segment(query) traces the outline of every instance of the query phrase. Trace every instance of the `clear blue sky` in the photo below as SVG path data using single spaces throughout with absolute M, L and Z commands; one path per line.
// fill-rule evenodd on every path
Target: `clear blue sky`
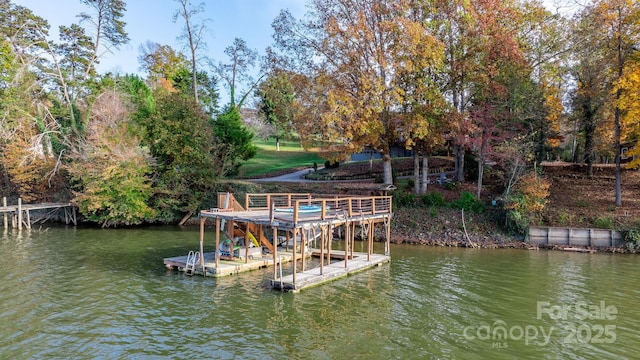
M 289 9 L 296 18 L 301 18 L 306 10 L 304 0 L 196 0 L 191 2 L 195 6 L 201 3 L 205 3 L 205 12 L 198 15 L 199 20 L 210 19 L 207 26 L 209 30 L 205 37 L 207 49 L 202 53 L 215 61 L 227 62 L 228 58 L 224 53 L 224 49 L 232 44 L 236 37 L 244 39 L 249 47 L 256 50 L 262 55 L 266 47 L 272 44 L 272 32 L 271 23 L 282 9 Z M 179 7 L 175 0 L 125 0 L 127 7 L 124 19 L 131 42 L 112 54 L 106 54 L 101 60 L 97 70 L 101 73 L 111 72 L 122 73 L 139 73 L 138 54 L 140 45 L 149 41 L 171 46 L 175 49 L 187 53 L 186 49 L 177 38 L 182 34 L 183 22 L 179 20 L 173 23 L 173 15 Z M 37 15 L 47 20 L 51 26 L 51 36 L 53 40 L 59 41 L 57 29 L 61 25 L 68 26 L 79 21 L 77 15 L 83 11 L 91 14 L 92 9 L 85 6 L 78 0 L 11 0 L 13 3 L 27 7 Z M 225 99 L 227 94 L 221 89 L 221 96 Z

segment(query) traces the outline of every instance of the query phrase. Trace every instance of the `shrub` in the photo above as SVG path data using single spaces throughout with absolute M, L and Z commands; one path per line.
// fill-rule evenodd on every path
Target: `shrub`
M 408 192 L 400 191 L 395 191 L 393 194 L 393 205 L 397 207 L 415 207 L 416 203 L 416 195 L 412 193 Z
M 596 228 L 607 229 L 612 229 L 613 227 L 613 219 L 610 217 L 599 217 L 594 220 L 594 225 Z
M 507 227 L 512 229 L 518 233 L 525 234 L 528 230 L 530 224 L 538 222 L 546 205 L 549 194 L 550 183 L 546 180 L 534 174 L 529 174 L 522 177 L 518 184 L 514 188 L 513 192 L 508 196 L 505 206 L 508 210 L 507 219 Z
M 622 231 L 622 237 L 625 242 L 629 248 L 633 249 L 634 248 L 640 247 L 640 230 L 638 229 L 628 229 Z
M 437 192 L 431 192 L 422 196 L 422 201 L 424 205 L 428 206 L 441 207 L 445 205 L 446 205 L 446 201 L 444 197 L 441 193 Z
M 456 200 L 451 203 L 451 207 L 455 209 L 462 210 L 473 211 L 477 213 L 481 213 L 484 209 L 484 206 L 480 200 L 473 194 L 467 191 L 463 191 L 460 198 Z
M 324 166 L 325 164 L 325 168 L 330 169 L 334 169 L 339 167 L 339 162 L 337 161 L 332 161 L 326 160 Z
M 407 180 L 407 188 L 411 190 L 412 189 L 413 189 L 415 184 L 414 180 L 410 178 L 410 179 Z

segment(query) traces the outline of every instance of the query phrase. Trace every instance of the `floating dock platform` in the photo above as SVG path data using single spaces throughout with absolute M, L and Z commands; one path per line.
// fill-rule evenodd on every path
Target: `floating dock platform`
M 377 266 L 379 266 L 390 261 L 390 257 L 382 254 L 371 254 L 356 252 L 351 259 L 347 259 L 344 251 L 332 254 L 332 257 L 346 259 L 339 261 L 330 263 L 321 267 L 316 267 L 295 275 L 291 274 L 271 281 L 272 288 L 286 291 L 299 292 L 300 290 L 319 285 Z M 314 252 L 313 256 L 319 256 L 319 253 Z
M 297 291 L 390 261 L 390 226 L 392 215 L 392 196 L 315 195 L 290 193 L 266 194 L 245 194 L 244 204 L 240 204 L 231 193 L 218 193 L 218 207 L 200 211 L 200 250 L 185 256 L 164 259 L 165 265 L 191 274 L 198 273 L 205 275 L 222 276 L 272 266 L 273 274 L 272 287 L 280 290 Z M 205 224 L 208 219 L 215 220 L 215 252 L 204 253 Z M 382 227 L 384 239 L 384 254 L 375 254 L 373 244 L 376 227 Z M 355 232 L 361 233 L 361 239 L 368 244 L 366 252 L 354 253 Z M 334 232 L 345 241 L 344 250 L 336 251 L 331 249 Z M 312 269 L 306 269 L 306 258 L 311 257 L 312 253 L 320 257 L 320 266 Z M 242 248 L 231 253 L 223 248 L 231 241 L 234 247 L 241 242 Z M 282 276 L 284 265 L 291 262 L 290 275 Z M 318 250 L 310 251 L 309 247 L 311 243 Z M 270 255 L 263 255 L 263 248 Z
M 239 274 L 239 273 L 261 269 L 274 265 L 274 261 L 271 254 L 256 256 L 251 256 L 247 262 L 241 257 L 237 257 L 232 260 L 220 260 L 217 267 L 215 263 L 216 252 L 206 252 L 204 255 L 204 260 L 202 264 L 199 263 L 189 269 L 189 255 L 166 258 L 162 261 L 169 270 L 175 270 L 189 272 L 190 275 L 193 274 L 216 277 L 220 277 Z M 293 257 L 293 252 L 282 250 L 278 252 L 279 256 L 275 263 L 280 265 L 286 263 L 291 262 Z M 301 255 L 297 254 L 299 260 Z

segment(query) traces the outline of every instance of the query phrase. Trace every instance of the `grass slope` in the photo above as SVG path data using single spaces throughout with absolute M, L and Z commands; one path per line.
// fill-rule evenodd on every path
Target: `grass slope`
M 272 175 L 282 172 L 290 172 L 294 169 L 312 167 L 315 161 L 318 165 L 323 164 L 325 160 L 320 157 L 318 151 L 307 151 L 297 142 L 280 142 L 280 151 L 276 151 L 275 139 L 266 141 L 257 141 L 253 143 L 259 148 L 255 157 L 243 163 L 239 170 L 238 178 L 257 178 L 268 174 Z

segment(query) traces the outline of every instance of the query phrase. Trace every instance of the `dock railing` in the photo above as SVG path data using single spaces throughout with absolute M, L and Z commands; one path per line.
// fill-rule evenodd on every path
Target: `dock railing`
M 368 215 L 392 214 L 392 196 L 359 196 L 339 194 L 335 195 L 316 195 L 305 193 L 263 193 L 257 194 L 249 193 L 245 194 L 244 209 L 231 193 L 218 193 L 219 210 L 226 211 L 263 211 L 268 210 L 272 220 L 287 220 L 296 223 L 300 220 L 310 221 L 317 220 L 325 220 L 339 216 L 351 218 Z

